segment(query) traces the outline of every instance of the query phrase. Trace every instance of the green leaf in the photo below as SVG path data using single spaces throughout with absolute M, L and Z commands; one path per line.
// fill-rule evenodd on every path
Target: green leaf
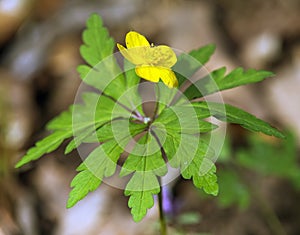
M 183 178 L 188 179 L 192 178 L 194 184 L 196 188 L 202 189 L 208 194 L 214 195 L 214 196 L 218 195 L 219 189 L 219 187 L 217 181 L 216 171 L 216 167 L 211 163 L 212 165 L 208 172 L 202 175 L 200 171 L 199 173 L 199 168 L 201 168 L 201 163 L 199 166 L 193 159 L 193 161 L 189 167 L 182 173 Z
M 71 183 L 71 187 L 74 187 L 72 191 L 70 192 L 69 197 L 67 204 L 67 208 L 70 208 L 74 206 L 77 202 L 85 197 L 88 193 L 93 191 L 97 189 L 100 185 L 102 181 L 101 179 L 100 179 L 87 169 L 86 169 L 77 174 L 74 178 Z
M 199 138 L 196 136 L 184 134 L 177 134 L 169 132 L 165 132 L 165 130 L 157 127 L 153 128 L 154 134 L 155 133 L 162 144 L 164 150 L 168 159 L 168 162 L 172 168 L 180 168 L 182 172 L 190 163 L 195 155 L 197 148 L 198 148 Z
M 121 140 L 127 136 L 129 137 L 133 137 L 142 132 L 147 128 L 147 125 L 143 123 L 138 123 L 129 121 L 127 120 L 117 119 L 113 121 L 104 126 L 100 129 L 97 130 L 97 137 L 98 141 L 103 142 L 108 140 L 109 139 L 113 139 Z
M 141 171 L 154 172 L 156 175 L 161 176 L 165 175 L 167 171 L 166 165 L 162 157 L 160 147 L 156 140 L 153 136 L 148 133 L 141 137 L 127 158 L 122 167 L 120 174 L 122 177 L 131 173 L 135 171 Z
M 161 144 L 168 159 L 169 165 L 174 168 L 179 168 L 184 178 L 191 178 L 195 173 L 199 174 L 199 170 L 203 170 L 201 174 L 207 173 L 205 171 L 213 166 L 208 166 L 207 161 L 202 159 L 213 159 L 215 155 L 213 150 L 207 146 L 206 142 L 196 135 L 192 135 L 180 133 L 175 133 L 171 131 L 166 131 L 166 129 L 162 128 L 159 125 L 152 128 L 153 134 L 154 132 Z M 191 168 L 195 165 L 196 161 L 198 168 Z M 200 183 L 196 183 L 196 186 L 199 186 Z M 195 172 L 191 171 L 191 169 L 195 170 Z
M 48 124 L 48 128 L 63 128 L 68 127 L 73 133 L 74 137 L 72 141 L 66 146 L 65 154 L 69 153 L 80 145 L 85 139 L 90 137 L 94 133 L 103 125 L 115 118 L 125 117 L 131 114 L 121 106 L 115 107 L 116 103 L 109 98 L 92 92 L 88 92 L 82 94 L 84 105 L 77 104 L 72 106 L 72 112 L 63 113 L 54 120 Z M 63 125 L 66 119 L 71 119 L 71 125 L 66 123 L 66 126 Z M 97 138 L 96 141 L 92 142 L 97 142 Z
M 29 149 L 23 158 L 17 163 L 15 167 L 18 168 L 30 162 L 31 161 L 36 160 L 42 156 L 47 153 L 49 153 L 57 149 L 61 144 L 64 140 L 72 136 L 72 132 L 68 131 L 56 131 L 51 134 L 43 139 L 37 142 L 35 146 Z
M 118 144 L 113 140 L 99 146 L 94 150 L 90 154 L 86 160 L 76 169 L 80 171 L 74 178 L 71 183 L 72 190 L 69 195 L 69 198 L 67 204 L 67 208 L 74 206 L 78 201 L 82 199 L 90 192 L 95 190 L 101 183 L 104 176 L 108 177 L 112 175 L 115 171 L 116 167 L 116 162 L 118 158 L 123 151 L 123 149 L 118 147 Z
M 154 205 L 153 194 L 156 194 L 160 192 L 160 186 L 158 181 L 157 176 L 162 176 L 167 173 L 167 169 L 166 164 L 163 159 L 161 153 L 160 147 L 154 137 L 147 132 L 138 142 L 135 146 L 132 152 L 128 157 L 122 167 L 120 174 L 120 176 L 124 176 L 134 172 L 134 173 L 130 180 L 126 186 L 125 193 L 126 196 L 130 196 L 128 203 L 129 208 L 131 208 L 131 212 L 135 221 L 137 222 L 141 220 L 146 214 L 148 209 Z
M 218 186 L 216 172 L 216 168 L 214 164 L 211 159 L 214 159 L 214 154 L 207 144 L 201 140 L 198 147 L 197 152 L 190 163 L 188 165 L 181 173 L 184 179 L 192 179 L 195 186 L 200 189 L 202 188 L 207 194 L 211 194 L 215 196 L 218 194 L 219 187 Z
M 143 125 L 132 123 L 131 126 L 130 131 L 126 131 L 126 120 L 119 120 L 111 124 L 104 126 L 102 132 L 102 138 L 105 138 L 106 142 L 102 144 L 92 151 L 86 159 L 77 169 L 77 171 L 81 171 L 76 175 L 71 184 L 72 190 L 70 193 L 67 205 L 68 209 L 69 208 L 75 205 L 78 201 L 82 199 L 90 192 L 95 190 L 101 183 L 104 177 L 108 177 L 114 174 L 116 169 L 118 159 L 133 136 L 139 134 L 142 129 Z M 107 138 L 103 136 L 107 134 Z
M 287 179 L 291 181 L 296 188 L 300 189 L 300 167 L 298 162 L 297 153 L 297 147 L 296 138 L 289 132 L 285 141 L 276 142 L 274 143 L 263 140 L 260 136 L 256 135 L 252 135 L 248 137 L 249 144 L 249 148 L 242 148 L 238 149 L 236 154 L 237 158 L 237 162 L 242 166 L 265 175 L 271 176 L 275 176 Z
M 51 120 L 47 125 L 47 129 L 54 131 L 53 133 L 36 143 L 36 146 L 30 148 L 23 158 L 16 164 L 17 168 L 31 161 L 36 160 L 45 154 L 53 151 L 59 147 L 65 139 L 69 138 L 73 135 L 76 137 L 79 133 L 83 133 L 83 135 L 88 135 L 88 129 L 92 129 L 110 120 L 111 120 L 112 110 L 114 109 L 114 113 L 116 117 L 130 115 L 128 111 L 121 107 L 114 108 L 115 104 L 112 100 L 104 96 L 100 96 L 95 93 L 87 92 L 82 95 L 85 104 L 77 104 L 70 107 L 68 111 L 63 112 L 58 116 Z M 74 141 L 71 141 L 67 148 L 66 152 L 70 152 L 77 145 L 74 145 Z
M 280 138 L 286 137 L 281 132 L 264 121 L 255 117 L 255 116 L 247 112 L 235 107 L 228 104 L 224 104 L 211 102 L 199 102 L 194 104 L 195 107 L 203 108 L 205 110 L 209 110 L 211 113 L 211 115 L 222 121 L 225 121 L 231 123 L 238 124 L 247 129 L 253 131 L 257 132 L 261 132 L 267 135 L 274 136 Z
M 83 142 L 102 142 L 104 138 L 102 138 L 95 133 L 100 133 L 100 129 L 102 129 L 101 133 L 107 129 L 107 127 L 103 129 L 101 127 L 110 122 L 121 118 L 130 119 L 131 113 L 122 106 L 121 106 L 108 97 L 91 92 L 87 92 L 82 94 L 82 98 L 84 102 L 84 105 L 77 105 L 79 104 L 73 106 L 71 116 L 72 114 L 72 123 L 71 127 L 73 132 L 74 138 L 68 145 L 66 148 L 65 153 L 66 154 L 70 152 L 77 147 Z M 58 123 L 60 122 L 58 117 L 54 122 L 51 123 L 50 127 L 61 126 L 63 127 L 63 123 Z M 62 114 L 61 122 L 63 122 L 66 118 L 66 114 Z M 110 136 L 110 138 L 113 138 L 113 132 Z M 107 134 L 103 137 L 107 138 Z M 126 126 L 126 122 L 124 125 Z M 141 127 L 144 128 L 145 126 Z
M 75 136 L 77 130 L 81 131 L 83 127 L 86 128 L 92 126 L 96 129 L 100 125 L 102 125 L 114 119 L 123 118 L 127 119 L 131 116 L 130 112 L 121 106 L 117 104 L 111 99 L 105 96 L 96 93 L 88 92 L 81 95 L 84 101 L 84 105 L 77 105 L 73 106 L 72 119 L 72 126 Z
M 134 65 L 130 62 L 128 60 L 124 59 L 124 70 L 126 78 L 126 87 L 129 88 L 136 87 L 136 89 L 139 84 L 141 79 L 139 76 L 138 77 L 135 71 L 135 65 Z M 137 90 L 136 91 L 137 93 Z
M 160 81 L 161 82 L 157 83 L 155 87 L 156 101 L 158 104 L 157 115 L 159 115 L 163 109 L 170 106 L 172 102 L 174 97 L 178 91 L 178 89 L 176 88 L 171 89 L 162 82 Z
M 176 106 L 165 109 L 162 113 L 154 122 L 151 127 L 152 130 L 156 135 L 162 145 L 170 164 L 174 168 L 180 168 L 182 176 L 186 179 L 193 178 L 194 185 L 198 188 L 202 188 L 206 193 L 214 195 L 218 194 L 218 189 L 217 178 L 215 174 L 216 169 L 213 163 L 210 159 L 214 159 L 214 152 L 199 136 L 184 134 L 182 130 L 188 129 L 190 124 L 193 124 L 189 127 L 191 128 L 196 125 L 191 121 L 199 121 L 197 116 L 208 117 L 210 114 L 207 110 L 197 107 L 193 111 L 193 106 Z M 173 121 L 177 116 L 179 120 L 179 124 Z M 190 118 L 194 113 L 195 118 Z M 177 130 L 181 127 L 181 131 Z M 175 115 L 172 114 L 173 111 Z
M 86 133 L 86 134 L 96 129 L 100 126 L 108 122 L 114 118 L 118 117 L 125 117 L 131 114 L 124 108 L 120 107 L 115 108 L 116 104 L 113 100 L 105 96 L 92 92 L 86 92 L 81 95 L 82 96 L 83 104 L 79 104 L 73 105 L 72 114 L 72 128 L 74 132 L 74 136 L 80 135 Z M 116 111 L 113 116 L 113 110 Z
M 128 61 L 129 60 L 124 59 L 124 64 L 125 84 L 125 88 L 121 88 L 125 91 L 123 92 L 122 96 L 119 97 L 118 101 L 128 107 L 129 107 L 130 110 L 134 111 L 139 112 L 140 115 L 144 115 L 142 107 L 142 99 L 139 93 L 139 86 L 140 80 L 141 78 L 136 74 L 135 69 L 135 65 L 134 65 Z
M 76 135 L 69 143 L 66 147 L 64 154 L 68 154 L 69 153 L 79 146 L 85 139 L 90 137 L 95 130 L 94 126 L 93 126 L 85 129 L 79 133 L 77 131 Z
M 51 130 L 53 131 L 58 130 L 62 130 L 66 129 L 68 130 L 72 128 L 72 116 L 73 106 L 71 106 L 70 105 L 69 110 L 63 112 L 57 116 L 55 117 L 47 123 L 46 128 L 47 130 Z
M 91 92 L 87 92 L 82 94 L 82 98 L 85 104 L 80 104 L 72 105 L 69 110 L 64 112 L 52 120 L 46 125 L 49 130 L 64 130 L 73 133 L 74 139 L 66 146 L 65 154 L 70 152 L 77 147 L 87 138 L 95 132 L 101 126 L 115 118 L 125 117 L 131 115 L 127 110 L 120 106 L 116 107 L 116 103 L 108 97 L 102 96 L 96 93 Z
M 177 133 L 193 134 L 197 134 L 206 132 L 214 130 L 217 126 L 213 124 L 203 120 L 211 115 L 209 110 L 204 110 L 196 107 L 192 105 L 188 104 L 189 105 L 180 105 L 172 106 L 165 108 L 155 121 L 154 123 L 159 123 L 163 124 L 165 129 L 172 132 Z
M 90 135 L 85 137 L 81 142 L 86 143 L 98 143 L 105 142 L 109 140 L 114 139 L 114 133 L 112 129 L 112 124 L 113 123 L 109 122 L 98 128 L 91 133 L 90 134 Z M 126 120 L 115 120 L 118 121 L 122 121 L 123 124 L 126 125 Z
M 147 212 L 147 210 L 153 207 L 154 203 L 153 195 L 160 193 L 159 183 L 156 176 L 152 173 L 142 172 L 136 172 L 133 176 L 129 182 L 126 187 L 125 194 L 126 196 L 130 196 L 128 203 L 129 208 L 131 208 L 131 213 L 135 222 L 138 222 L 143 219 Z M 153 188 L 150 191 L 149 188 Z
M 83 40 L 84 44 L 80 48 L 80 52 L 83 59 L 91 66 L 83 65 L 78 66 L 77 70 L 84 82 L 98 89 L 108 95 L 116 99 L 117 99 L 122 95 L 126 88 L 125 83 L 125 79 L 113 55 L 113 51 L 115 47 L 115 43 L 113 39 L 109 36 L 107 29 L 103 25 L 102 20 L 99 15 L 93 13 L 87 21 L 87 27 L 83 34 Z
M 111 55 L 113 52 L 115 44 L 114 40 L 110 37 L 107 29 L 103 25 L 102 20 L 98 14 L 92 14 L 88 19 L 86 25 L 88 27 L 84 31 L 82 36 L 84 44 L 80 48 L 80 52 L 85 61 L 89 63 L 91 67 L 96 65 L 103 59 Z
M 215 50 L 215 45 L 211 44 L 200 48 L 196 50 L 193 50 L 187 54 L 184 53 L 179 56 L 177 62 L 173 67 L 173 71 L 175 71 L 179 86 L 187 79 L 189 78 L 208 61 Z
M 218 172 L 218 178 L 220 188 L 218 198 L 217 196 L 218 201 L 221 206 L 226 208 L 236 204 L 242 209 L 246 209 L 249 205 L 251 197 L 248 187 L 240 180 L 240 176 L 233 171 L 234 170 L 225 169 L 221 168 Z
M 199 80 L 186 89 L 184 93 L 187 99 L 191 99 L 200 98 L 213 93 L 224 90 L 247 84 L 254 83 L 261 81 L 268 77 L 275 76 L 272 72 L 262 70 L 258 71 L 253 69 L 250 69 L 245 71 L 241 68 L 238 68 L 230 72 L 229 74 L 225 75 L 226 69 L 225 67 L 219 69 L 214 71 L 209 75 Z

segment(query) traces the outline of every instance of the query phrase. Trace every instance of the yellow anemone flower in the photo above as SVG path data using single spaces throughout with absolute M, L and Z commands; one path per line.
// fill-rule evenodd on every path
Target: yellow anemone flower
M 159 82 L 160 78 L 168 87 L 172 88 L 178 86 L 178 82 L 174 73 L 171 68 L 177 61 L 177 57 L 173 50 L 169 47 L 164 45 L 156 46 L 151 45 L 146 38 L 142 35 L 133 31 L 127 33 L 125 41 L 126 43 L 127 49 L 123 46 L 117 43 L 117 46 L 124 57 L 136 66 L 135 71 L 137 75 L 143 78 L 152 82 Z

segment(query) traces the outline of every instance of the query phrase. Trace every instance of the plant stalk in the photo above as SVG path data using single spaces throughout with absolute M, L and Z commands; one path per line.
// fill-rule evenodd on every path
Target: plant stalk
M 163 189 L 161 179 L 159 176 L 158 179 L 160 187 L 160 191 L 158 194 L 159 215 L 160 227 L 160 234 L 163 235 L 167 235 L 167 229 L 165 215 L 163 209 Z M 159 107 L 160 93 L 160 89 L 157 83 L 155 87 L 156 89 L 156 102 L 155 107 L 152 118 L 152 121 L 155 120 Z M 162 146 L 158 138 L 154 132 L 153 131 L 153 135 L 161 147 L 162 149 Z M 162 155 L 165 155 L 163 149 L 162 150 Z
M 163 187 L 161 186 L 160 187 L 160 192 L 158 194 L 159 209 L 159 213 L 160 229 L 160 234 L 163 235 L 167 235 L 167 232 L 166 221 L 163 209 L 163 190 L 162 192 Z M 161 181 L 160 184 L 161 185 Z

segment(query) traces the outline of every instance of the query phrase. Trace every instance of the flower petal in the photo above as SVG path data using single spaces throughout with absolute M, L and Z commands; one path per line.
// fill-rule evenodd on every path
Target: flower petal
M 129 61 L 134 64 L 137 65 L 145 64 L 146 62 L 144 54 L 145 52 L 143 48 L 144 47 L 139 47 L 135 48 L 127 49 L 122 45 L 117 43 L 117 46 L 122 55 Z
M 134 63 L 132 62 L 133 58 L 132 59 L 128 52 L 126 48 L 122 45 L 118 43 L 117 42 L 117 46 L 119 50 L 124 57 L 131 62 Z
M 175 73 L 170 69 L 164 68 L 160 68 L 161 72 L 160 73 L 160 77 L 161 79 L 169 88 L 173 88 L 178 87 L 178 83 Z
M 177 58 L 175 53 L 174 52 L 170 47 L 163 45 L 159 46 L 153 47 L 151 49 L 151 57 L 152 63 L 158 66 L 170 68 L 171 67 L 177 62 Z
M 146 66 L 137 66 L 135 69 L 137 75 L 144 79 L 148 80 L 152 82 L 159 82 L 160 74 L 160 70 L 153 66 L 149 66 L 145 65 Z
M 125 41 L 128 49 L 135 47 L 150 47 L 150 44 L 146 38 L 142 35 L 134 31 L 131 31 L 127 33 Z
M 168 87 L 173 88 L 178 86 L 178 82 L 176 77 L 174 73 L 171 69 L 163 67 L 149 66 L 137 66 L 135 70 L 137 75 L 143 78 L 152 82 L 159 82 L 159 79 L 161 79 Z

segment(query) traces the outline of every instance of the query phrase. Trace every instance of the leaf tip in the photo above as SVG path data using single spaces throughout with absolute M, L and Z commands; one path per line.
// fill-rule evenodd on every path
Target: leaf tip
M 213 52 L 216 50 L 216 44 L 212 43 L 207 45 Z
M 143 218 L 142 216 L 138 216 L 134 214 L 132 214 L 132 217 L 135 223 L 136 222 L 137 223 L 141 221 Z
M 277 134 L 274 136 L 281 139 L 285 139 L 286 140 L 287 139 L 287 135 L 284 133 L 278 130 L 277 129 Z
M 21 161 L 20 161 L 16 163 L 14 167 L 15 167 L 15 169 L 19 168 L 24 165 L 22 163 Z
M 91 13 L 87 21 L 87 25 L 88 27 L 91 26 L 95 25 L 92 23 L 94 22 L 100 23 L 101 26 L 102 24 L 102 19 L 98 13 L 94 12 L 95 13 Z
M 76 202 L 70 198 L 69 198 L 66 205 L 66 208 L 69 209 L 75 206 Z
M 16 163 L 14 167 L 15 167 L 15 169 L 19 168 L 28 163 L 29 161 L 25 159 L 24 158 L 24 157 Z

